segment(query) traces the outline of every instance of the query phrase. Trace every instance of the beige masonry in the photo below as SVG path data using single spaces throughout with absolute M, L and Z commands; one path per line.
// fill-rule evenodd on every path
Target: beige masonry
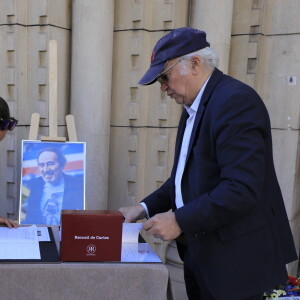
M 0 143 L 0 172 L 1 176 L 0 215 L 17 218 L 19 195 L 21 140 L 28 138 L 31 114 L 37 112 L 42 115 L 38 136 L 48 135 L 48 102 L 49 98 L 48 71 L 49 40 L 56 39 L 58 46 L 58 136 L 65 136 L 65 116 L 70 113 L 74 114 L 78 140 L 87 142 L 87 175 L 86 196 L 89 209 L 116 209 L 121 206 L 135 204 L 163 183 L 169 176 L 173 162 L 174 148 L 178 122 L 182 108 L 160 92 L 158 84 L 142 88 L 137 83 L 149 66 L 151 53 L 156 41 L 174 27 L 193 26 L 207 31 L 208 42 L 220 53 L 220 69 L 254 87 L 263 98 L 269 111 L 272 127 L 275 165 L 298 252 L 300 243 L 299 158 L 299 122 L 300 108 L 299 93 L 300 48 L 299 19 L 300 4 L 299 0 L 210 0 L 39 0 L 0 0 L 0 95 L 8 101 L 12 114 L 19 119 L 19 126 Z M 178 299 L 186 299 L 182 274 L 182 266 L 175 246 L 150 238 L 149 242 L 154 246 L 170 270 L 172 285 Z M 297 275 L 298 261 L 287 266 L 292 274 Z
M 219 69 L 223 72 L 227 74 L 228 72 L 229 54 L 230 50 L 231 30 L 232 22 L 233 0 L 222 0 L 224 1 L 212 0 L 209 1 L 205 0 L 191 0 L 190 3 L 190 21 L 189 26 L 197 28 L 203 30 L 207 33 L 208 41 L 210 42 L 210 46 L 216 50 L 219 55 Z M 218 26 L 216 25 L 221 22 L 223 26 Z
M 71 54 L 72 58 L 71 77 L 71 100 L 70 106 L 71 112 L 74 116 L 77 130 L 78 140 L 87 142 L 87 144 L 86 183 L 86 200 L 88 209 L 107 209 L 107 204 L 109 148 L 110 130 L 111 85 L 113 42 L 113 24 L 114 8 L 113 1 L 109 0 L 87 0 L 83 1 L 79 0 L 74 0 L 72 3 L 72 41 Z

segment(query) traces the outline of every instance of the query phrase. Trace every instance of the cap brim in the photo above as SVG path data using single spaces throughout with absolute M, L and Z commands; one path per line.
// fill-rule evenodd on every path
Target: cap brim
M 163 62 L 163 63 L 153 66 L 150 66 L 150 67 L 144 75 L 140 80 L 138 83 L 141 85 L 149 85 L 155 83 L 159 74 L 161 73 L 164 67 L 167 62 Z

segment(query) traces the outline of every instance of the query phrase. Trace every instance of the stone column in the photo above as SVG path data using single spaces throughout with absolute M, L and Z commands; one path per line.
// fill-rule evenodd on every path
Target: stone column
M 210 43 L 212 48 L 216 50 L 219 55 L 220 61 L 219 65 L 219 69 L 226 73 L 228 72 L 229 54 L 230 48 L 231 32 L 232 18 L 233 4 L 233 0 L 209 0 L 211 1 L 203 0 L 191 0 L 190 5 L 190 26 L 203 30 L 207 33 L 207 39 Z
M 112 59 L 113 51 L 113 33 L 114 11 L 114 1 L 110 0 L 73 0 L 72 5 L 72 49 L 71 78 L 71 114 L 74 115 L 78 141 L 85 141 L 87 148 L 86 171 L 86 202 L 89 209 L 105 209 L 107 205 L 109 150 L 110 122 L 111 92 Z

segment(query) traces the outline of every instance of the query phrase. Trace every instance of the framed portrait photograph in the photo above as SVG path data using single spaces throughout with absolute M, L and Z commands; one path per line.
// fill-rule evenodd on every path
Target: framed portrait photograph
M 61 209 L 85 209 L 85 172 L 86 144 L 83 142 L 50 142 L 22 140 L 22 155 L 21 178 L 20 192 L 19 215 L 19 224 L 60 225 L 61 213 Z

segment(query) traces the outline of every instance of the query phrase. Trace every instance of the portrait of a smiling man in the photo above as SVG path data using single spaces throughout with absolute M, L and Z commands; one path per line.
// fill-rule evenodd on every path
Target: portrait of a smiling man
M 34 144 L 25 144 L 23 156 L 22 181 L 20 211 L 20 224 L 60 225 L 61 209 L 84 209 L 84 145 L 81 143 L 68 144 L 54 143 L 38 143 Z

